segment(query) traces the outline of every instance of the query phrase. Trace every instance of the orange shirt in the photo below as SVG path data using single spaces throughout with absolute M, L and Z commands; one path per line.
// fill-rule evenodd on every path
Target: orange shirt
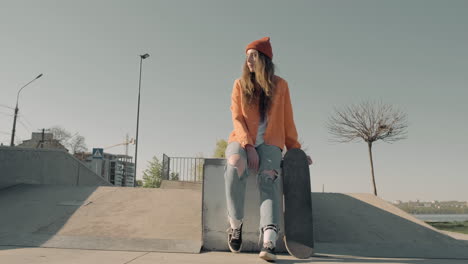
M 293 117 L 293 113 L 288 85 L 285 80 L 275 75 L 277 81 L 271 106 L 267 116 L 267 126 L 264 135 L 265 144 L 277 146 L 283 150 L 285 145 L 287 149 L 296 148 L 301 148 L 301 144 L 298 141 L 298 136 Z M 258 102 L 248 106 L 242 91 L 241 84 L 238 78 L 234 83 L 231 99 L 231 105 L 232 119 L 234 128 L 229 137 L 228 143 L 235 141 L 240 143 L 243 148 L 248 144 L 255 145 L 256 137 L 260 120 L 260 115 Z

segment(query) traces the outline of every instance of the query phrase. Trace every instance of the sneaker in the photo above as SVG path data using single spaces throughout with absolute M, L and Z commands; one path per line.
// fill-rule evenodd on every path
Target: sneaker
M 228 245 L 231 252 L 238 253 L 240 252 L 242 244 L 242 223 L 238 229 L 229 228 L 228 231 Z
M 276 260 L 275 248 L 272 241 L 267 241 L 269 242 L 264 243 L 260 253 L 259 256 L 261 258 L 267 261 L 272 261 L 272 262 Z

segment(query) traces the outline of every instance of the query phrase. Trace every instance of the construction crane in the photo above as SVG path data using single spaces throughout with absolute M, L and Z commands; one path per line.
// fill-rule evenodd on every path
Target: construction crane
M 131 144 L 135 144 L 135 139 L 131 138 L 130 140 L 128 135 L 127 133 L 126 138 L 124 142 L 109 146 L 102 148 L 104 149 L 108 149 L 118 146 L 125 145 L 125 155 L 128 156 L 128 145 Z
M 124 142 L 109 146 L 102 148 L 105 149 L 109 149 L 118 146 L 125 145 L 125 156 L 123 157 L 121 156 L 116 159 L 120 162 L 117 162 L 116 167 L 117 165 L 121 171 L 122 169 L 122 186 L 125 186 L 127 179 L 127 167 L 131 159 L 128 155 L 128 145 L 131 144 L 135 144 L 135 140 L 133 138 L 131 139 L 130 140 L 128 134 L 126 134 L 126 138 Z

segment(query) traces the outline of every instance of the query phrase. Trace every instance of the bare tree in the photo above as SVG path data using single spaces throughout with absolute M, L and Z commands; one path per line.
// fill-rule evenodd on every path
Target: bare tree
M 370 160 L 372 181 L 375 195 L 377 196 L 377 190 L 375 180 L 372 151 L 372 143 L 379 140 L 390 143 L 406 138 L 408 125 L 407 120 L 407 115 L 403 112 L 394 108 L 393 106 L 387 104 L 371 102 L 364 102 L 359 104 L 348 106 L 342 109 L 335 109 L 334 113 L 329 119 L 327 124 L 328 130 L 331 134 L 334 142 L 344 143 L 362 140 L 367 143 Z
M 49 128 L 48 131 L 53 134 L 53 138 L 57 140 L 58 140 L 58 142 L 65 146 L 72 136 L 70 132 L 59 126 L 56 126 Z
M 87 147 L 85 143 L 85 138 L 82 136 L 78 134 L 74 135 L 68 144 L 73 155 L 79 152 L 83 152 L 87 151 Z
M 74 154 L 78 152 L 82 152 L 87 151 L 87 147 L 85 143 L 85 138 L 77 133 L 73 135 L 65 129 L 59 126 L 55 126 L 50 128 L 47 130 L 53 134 L 53 138 L 55 139 L 61 144 L 69 149 Z

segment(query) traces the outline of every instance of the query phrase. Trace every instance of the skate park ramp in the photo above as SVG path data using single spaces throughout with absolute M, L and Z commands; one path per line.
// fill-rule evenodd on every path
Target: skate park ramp
M 468 259 L 468 236 L 462 234 L 452 235 L 447 232 L 442 232 L 419 220 L 381 199 L 370 194 L 312 193 L 314 224 L 314 232 L 317 252 L 329 254 L 389 257 L 443 258 Z
M 163 180 L 161 184 L 160 188 L 165 189 L 188 189 L 201 191 L 202 189 L 202 183 L 200 182 L 189 182 L 181 181 L 167 180 Z
M 25 246 L 63 248 L 109 250 L 145 251 L 196 253 L 200 252 L 202 242 L 201 231 L 201 192 L 192 190 L 165 190 L 161 189 L 91 186 L 35 185 L 22 184 L 0 189 L 0 246 Z
M 27 246 L 84 249 L 142 251 L 177 252 L 196 253 L 200 252 L 202 242 L 201 229 L 201 188 L 165 189 L 115 187 L 89 169 L 80 161 L 63 150 L 32 149 L 13 147 L 0 147 L 0 246 Z
M 437 230 L 372 194 L 311 193 L 312 203 L 315 252 L 321 254 L 348 255 L 372 257 L 409 258 L 431 258 L 468 259 L 468 235 L 450 233 Z M 225 193 L 224 188 L 224 172 L 225 160 L 207 159 L 205 163 L 203 194 L 203 232 L 204 248 L 208 250 L 228 251 L 226 230 L 229 226 L 227 218 Z M 243 230 L 243 251 L 259 251 L 258 238 L 260 234 L 258 227 L 259 220 L 258 193 L 254 176 L 249 176 L 247 184 L 245 210 L 245 216 Z M 285 252 L 281 237 L 277 245 L 278 252 Z M 284 228 L 282 221 L 279 230 Z
M 64 185 L 87 186 L 111 185 L 108 181 L 94 173 L 79 160 L 67 152 L 62 150 L 36 149 L 13 147 L 0 147 L 0 189 L 24 183 L 29 184 L 53 184 Z

